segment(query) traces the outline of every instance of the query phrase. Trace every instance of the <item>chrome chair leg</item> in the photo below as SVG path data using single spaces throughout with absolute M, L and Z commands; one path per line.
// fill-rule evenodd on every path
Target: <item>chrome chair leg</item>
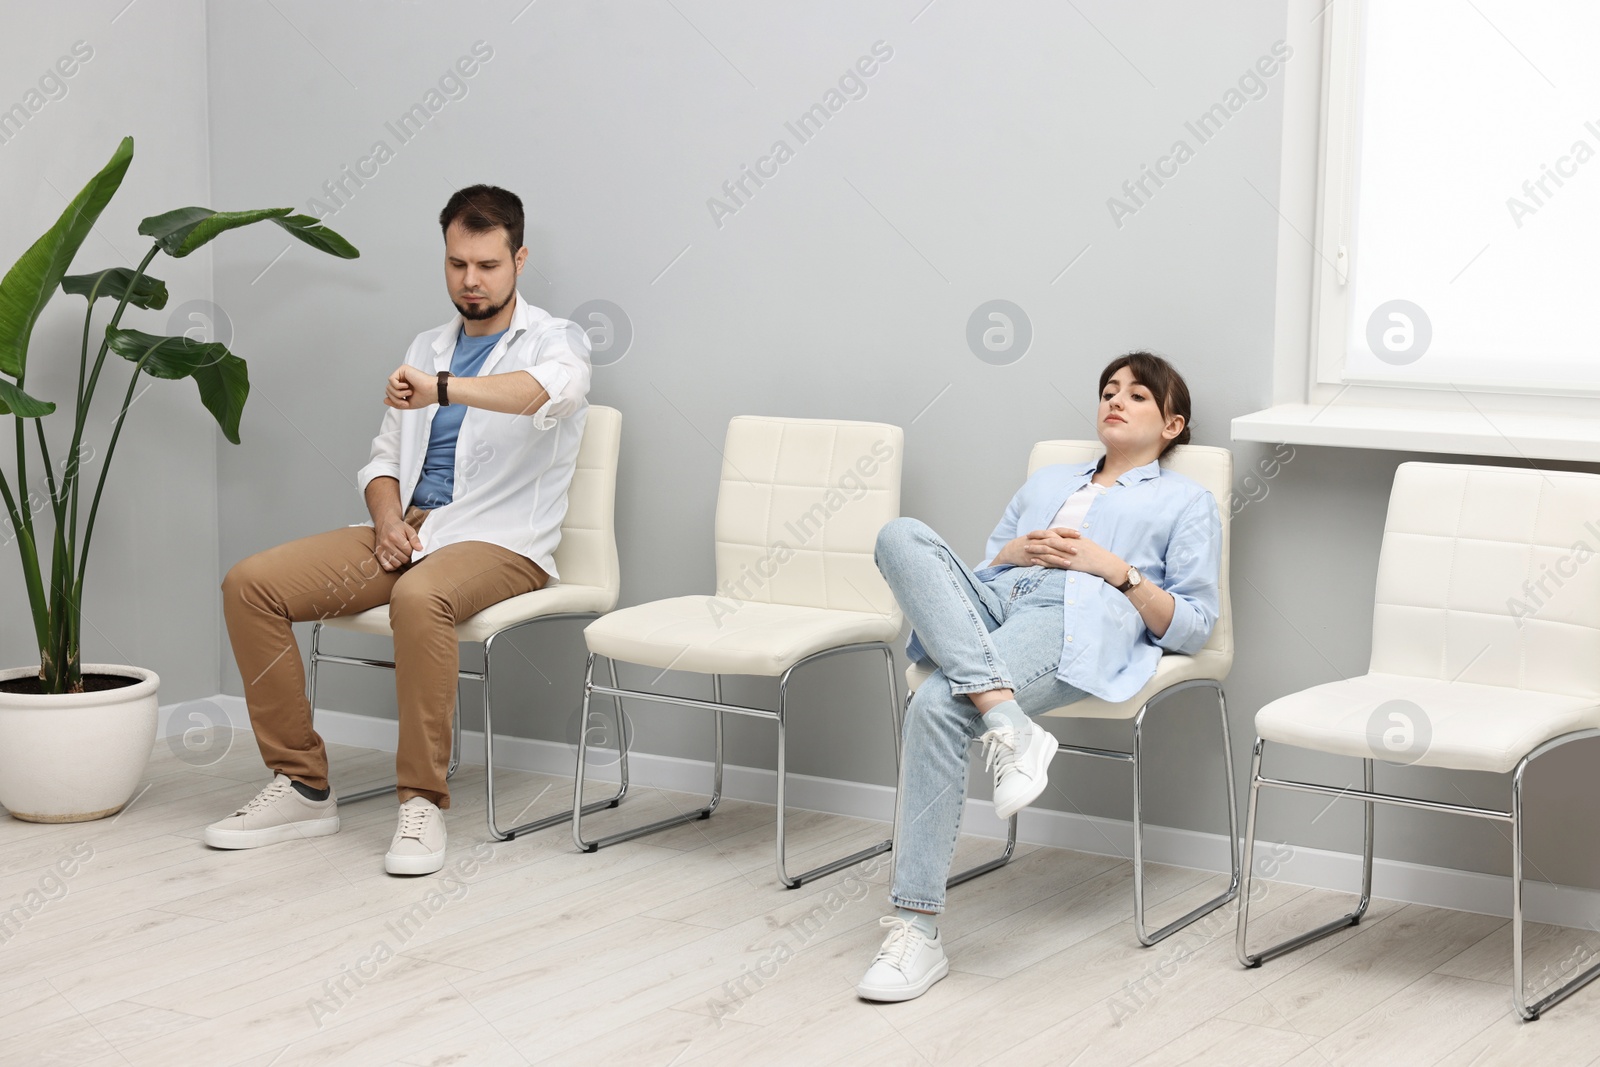
M 713 674 L 713 700 L 674 697 L 651 692 L 621 689 L 614 683 L 608 692 L 649 701 L 703 709 L 713 713 L 715 745 L 712 794 L 706 806 L 591 841 L 583 838 L 578 802 L 582 795 L 587 738 L 580 734 L 572 823 L 574 844 L 584 853 L 689 822 L 709 818 L 721 801 L 724 765 L 724 713 L 729 711 L 758 718 L 775 719 L 778 725 L 777 800 L 776 825 L 776 865 L 780 883 L 791 889 L 893 848 L 892 837 L 853 854 L 791 877 L 786 870 L 787 774 L 787 684 L 795 670 L 811 661 L 848 652 L 876 649 L 885 651 L 891 666 L 893 652 L 885 642 L 868 642 L 857 645 L 841 646 L 813 654 L 790 667 L 779 679 L 779 707 L 777 712 L 725 703 L 722 697 L 722 676 Z M 585 678 L 584 716 L 596 687 L 592 679 L 594 656 L 591 652 Z M 898 689 L 892 669 L 889 673 L 891 720 L 898 723 L 897 707 Z M 898 735 L 894 751 L 898 765 Z
M 308 704 L 314 717 L 316 706 L 318 664 L 320 659 L 320 638 L 323 625 L 322 621 L 316 621 L 313 626 L 309 655 L 308 676 Z
M 1244 845 L 1244 879 L 1236 933 L 1236 956 L 1246 968 L 1258 967 L 1265 962 L 1359 923 L 1370 905 L 1373 862 L 1374 802 L 1364 798 L 1363 864 L 1360 899 L 1355 909 L 1347 915 L 1255 953 L 1247 951 L 1247 926 L 1256 818 L 1260 787 L 1264 784 L 1260 771 L 1264 739 L 1258 737 L 1252 750 L 1251 793 Z M 1364 794 L 1371 795 L 1374 791 L 1374 760 L 1363 759 Z
M 1352 925 L 1358 922 L 1367 910 L 1371 900 L 1372 888 L 1375 818 L 1375 805 L 1367 802 L 1364 817 L 1363 858 L 1361 896 L 1353 915 Z M 1363 770 L 1364 789 L 1369 793 L 1374 791 L 1374 775 L 1375 765 L 1373 759 L 1365 759 Z
M 1222 687 L 1216 687 L 1219 705 L 1229 833 L 1230 883 L 1225 891 L 1152 933 L 1147 932 L 1144 893 L 1145 872 L 1144 867 L 1142 793 L 1142 730 L 1144 716 L 1150 704 L 1141 709 L 1134 722 L 1132 764 L 1134 783 L 1133 831 L 1134 837 L 1134 923 L 1136 936 L 1143 946 L 1152 946 L 1193 922 L 1233 901 L 1239 893 L 1241 872 L 1238 844 L 1236 798 L 1229 726 Z
M 709 818 L 719 806 L 723 791 L 725 759 L 725 718 L 721 711 L 713 712 L 714 732 L 713 788 L 703 814 L 698 818 Z M 722 675 L 713 675 L 713 701 L 718 704 L 722 704 Z
M 1364 790 L 1359 793 L 1349 787 L 1342 789 L 1310 783 L 1263 777 L 1260 770 L 1263 739 L 1257 737 L 1252 763 L 1252 792 L 1245 835 L 1244 892 L 1239 913 L 1236 941 L 1236 954 L 1243 965 L 1249 968 L 1359 922 L 1370 902 L 1373 860 L 1373 808 L 1379 803 L 1508 822 L 1512 828 L 1512 1002 L 1518 1016 L 1525 1021 L 1537 1020 L 1541 1013 L 1600 977 L 1600 963 L 1593 964 L 1530 1003 L 1525 984 L 1523 783 L 1526 770 L 1537 757 L 1573 741 L 1600 738 L 1600 728 L 1585 728 L 1545 741 L 1521 759 L 1513 771 L 1510 811 L 1449 803 L 1406 796 L 1376 793 L 1373 788 L 1374 761 L 1364 760 Z M 1366 804 L 1361 898 L 1355 910 L 1347 916 L 1252 955 L 1246 948 L 1248 905 L 1258 792 L 1263 785 L 1333 797 L 1349 795 Z
M 447 781 L 453 778 L 461 763 L 463 724 L 462 720 L 463 704 L 460 694 L 460 678 L 458 674 L 456 686 L 456 704 L 452 719 L 452 745 L 450 757 L 447 767 Z
M 949 877 L 946 884 L 947 890 L 1005 865 L 1013 858 L 1017 840 L 1019 814 L 1013 814 L 1008 821 L 1008 831 L 1005 847 L 1000 855 Z
M 632 742 L 628 734 L 627 719 L 621 695 L 613 697 L 615 718 L 618 725 L 618 735 L 621 748 L 619 752 L 619 791 L 616 798 L 619 803 L 629 790 L 630 785 L 629 754 Z M 607 658 L 608 672 L 612 689 L 620 690 L 616 661 Z M 720 794 L 720 776 L 718 782 L 718 790 Z
M 1132 763 L 1134 783 L 1133 825 L 1134 913 L 1135 933 L 1141 943 L 1148 948 L 1200 918 L 1226 905 L 1239 895 L 1243 868 L 1238 845 L 1237 802 L 1231 746 L 1231 737 L 1222 685 L 1210 680 L 1197 679 L 1175 685 L 1159 693 L 1143 706 L 1134 719 L 1132 753 L 1061 744 L 1057 754 L 1072 754 Z M 1141 761 L 1143 724 L 1146 713 L 1158 702 L 1177 692 L 1196 687 L 1213 688 L 1217 694 L 1220 720 L 1230 847 L 1230 882 L 1226 891 L 1152 933 L 1146 931 L 1144 889 L 1142 765 Z M 947 879 L 948 889 L 1006 865 L 1014 854 L 1017 831 L 1017 816 L 1012 816 L 1005 848 L 1000 856 L 958 873 Z
M 1512 866 L 1513 896 L 1512 919 L 1513 947 L 1513 978 L 1512 982 L 1513 1006 L 1521 1018 L 1528 1021 L 1537 1020 L 1539 1012 L 1526 1003 L 1524 965 L 1523 861 L 1522 800 L 1522 773 L 1525 763 L 1518 767 L 1512 783 Z
M 909 705 L 909 694 L 904 706 L 898 701 L 898 683 L 893 650 L 886 645 L 883 646 L 890 696 L 891 751 L 893 755 L 898 785 L 901 753 L 900 749 L 904 707 Z
M 904 768 L 900 755 L 904 727 L 914 691 L 908 689 L 905 699 L 898 706 L 895 712 L 895 734 L 896 774 L 895 791 L 891 825 L 890 840 L 896 844 L 891 848 L 889 878 L 892 886 L 900 854 L 898 850 L 898 831 L 901 824 L 901 801 L 904 794 L 904 784 L 903 780 Z
M 1526 1021 L 1536 1021 L 1546 1009 L 1564 1000 L 1600 976 L 1600 963 L 1593 964 L 1562 984 L 1551 989 L 1537 1000 L 1529 1003 L 1525 986 L 1524 935 L 1523 780 L 1526 770 L 1533 760 L 1548 751 L 1571 741 L 1596 736 L 1600 731 L 1586 730 L 1554 739 L 1540 746 L 1520 761 L 1513 773 L 1511 793 L 1513 907 L 1512 912 L 1513 944 L 1513 1005 L 1520 1018 Z
M 786 843 L 787 721 L 787 686 L 793 667 L 780 678 L 779 689 L 777 779 L 777 798 L 776 867 L 780 882 L 788 889 L 797 888 L 805 883 L 838 871 L 874 856 L 891 850 L 893 843 L 892 836 L 854 853 L 823 864 L 795 876 L 790 876 L 787 871 Z M 892 671 L 890 675 L 891 688 L 890 692 L 891 716 L 897 696 Z
M 571 811 L 564 810 L 505 829 L 499 827 L 496 814 L 491 688 L 491 646 L 496 634 L 485 641 L 485 662 L 483 692 L 483 712 L 485 747 L 486 811 L 487 828 L 491 838 L 497 841 L 507 841 L 566 821 L 572 817 Z M 613 698 L 618 733 L 620 781 L 616 794 L 584 806 L 585 813 L 618 807 L 628 791 L 627 752 L 629 745 L 626 721 L 619 698 Z M 588 733 L 589 722 L 586 702 L 579 726 L 580 740 Z M 616 665 L 608 661 L 614 689 L 616 677 Z
M 714 717 L 715 751 L 712 796 L 706 806 L 591 841 L 585 840 L 582 834 L 582 816 L 596 809 L 582 804 L 588 745 L 587 730 L 580 730 L 574 786 L 573 809 L 569 816 L 575 846 L 582 852 L 591 853 L 601 848 L 689 822 L 707 819 L 713 814 L 721 799 L 724 751 L 723 723 L 720 712 Z M 595 654 L 589 653 L 586 667 L 582 722 L 588 722 L 589 705 L 594 689 L 592 674 Z M 616 685 L 614 670 L 612 692 L 621 718 L 621 707 L 620 686 Z M 719 704 L 721 695 L 721 677 L 713 676 L 714 696 Z
M 1244 967 L 1259 967 L 1261 960 L 1252 958 L 1246 951 L 1248 912 L 1252 897 L 1253 860 L 1256 822 L 1260 785 L 1260 770 L 1264 740 L 1258 736 L 1253 746 L 1250 779 L 1250 788 L 1247 806 L 1245 832 L 1242 844 L 1242 864 L 1243 874 L 1237 918 L 1236 937 L 1236 957 Z

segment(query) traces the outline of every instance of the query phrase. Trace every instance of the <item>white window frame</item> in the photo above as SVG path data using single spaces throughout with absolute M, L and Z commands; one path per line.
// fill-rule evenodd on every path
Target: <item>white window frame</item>
M 1432 383 L 1343 378 L 1350 287 L 1339 276 L 1348 273 L 1353 213 L 1362 4 L 1357 0 L 1288 0 L 1287 35 L 1295 60 L 1285 64 L 1283 150 L 1278 204 L 1279 226 L 1272 407 L 1235 418 L 1232 439 L 1539 459 L 1600 461 L 1600 395 L 1578 389 L 1558 394 L 1491 383 Z
M 1320 166 L 1316 247 L 1321 250 L 1314 263 L 1312 360 L 1315 369 L 1314 382 L 1337 387 L 1347 383 L 1343 376 L 1351 287 L 1348 283 L 1355 203 L 1354 188 L 1356 173 L 1361 29 L 1363 4 L 1358 0 L 1335 0 L 1324 13 L 1322 100 L 1322 161 Z

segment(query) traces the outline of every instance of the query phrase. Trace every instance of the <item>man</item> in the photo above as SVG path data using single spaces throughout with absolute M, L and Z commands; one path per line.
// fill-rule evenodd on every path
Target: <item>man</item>
M 420 334 L 386 384 L 384 421 L 358 478 L 372 521 L 288 542 L 237 562 L 222 583 L 225 616 L 259 750 L 275 778 L 256 798 L 204 831 L 208 846 L 246 848 L 336 833 L 340 824 L 323 741 L 315 732 L 292 622 L 354 614 L 387 602 L 394 639 L 400 734 L 396 761 L 399 822 L 384 863 L 389 874 L 436 873 L 444 864 L 446 833 L 441 809 L 449 808 L 447 773 L 460 662 L 454 624 L 501 600 L 541 588 L 558 577 L 553 560 L 585 421 L 591 373 L 588 339 L 580 328 L 524 302 L 515 290 L 527 258 L 522 203 L 507 190 L 480 184 L 455 192 L 440 215 L 448 293 L 459 314 L 443 327 Z

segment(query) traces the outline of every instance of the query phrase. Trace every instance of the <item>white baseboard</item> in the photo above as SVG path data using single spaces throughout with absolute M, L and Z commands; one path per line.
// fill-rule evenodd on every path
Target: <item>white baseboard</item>
M 1510 915 L 1511 882 L 1504 876 L 1378 858 L 1374 861 L 1373 895 L 1377 897 L 1498 916 Z M 1128 858 L 1132 851 L 1132 822 L 1043 809 L 1026 809 L 1019 820 L 1020 842 Z M 788 777 L 790 807 L 888 822 L 894 817 L 894 789 L 885 786 L 793 774 Z M 1258 877 L 1268 857 L 1277 857 L 1276 881 L 1355 893 L 1360 879 L 1360 855 L 1261 841 L 1256 848 Z M 1153 825 L 1146 828 L 1144 853 L 1154 862 L 1216 872 L 1229 870 L 1227 836 Z M 1600 891 L 1529 880 L 1525 885 L 1525 910 L 1528 920 L 1600 930 Z M 710 791 L 711 763 L 630 751 L 630 778 L 638 785 L 702 794 Z M 321 710 L 315 712 L 318 731 L 329 742 L 389 751 L 397 749 L 398 723 L 360 714 Z M 571 777 L 576 749 L 564 743 L 505 737 L 495 741 L 499 767 Z M 725 765 L 723 795 L 731 799 L 771 804 L 776 800 L 776 774 L 772 770 Z M 1006 825 L 994 816 L 991 802 L 968 799 L 962 830 L 975 836 L 1004 839 Z M 220 694 L 208 700 L 224 712 L 234 730 L 250 731 L 244 699 Z M 481 731 L 464 731 L 462 761 L 482 764 L 485 748 Z M 615 766 L 592 766 L 588 775 L 598 781 L 616 781 Z

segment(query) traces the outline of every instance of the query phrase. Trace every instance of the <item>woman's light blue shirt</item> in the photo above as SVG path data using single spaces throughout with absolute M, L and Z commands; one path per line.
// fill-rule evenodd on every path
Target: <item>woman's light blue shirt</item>
M 1070 685 L 1112 703 L 1132 698 L 1153 676 L 1163 651 L 1192 655 L 1204 647 L 1218 616 L 1222 534 L 1220 513 L 1214 496 L 1197 482 L 1152 462 L 1128 471 L 1092 502 L 1080 529 L 1082 534 L 1138 569 L 1143 577 L 1174 596 L 1174 618 L 1161 638 L 1153 636 L 1127 597 L 1100 577 L 1083 572 L 1069 571 L 1064 598 L 1064 642 L 1056 677 Z M 987 543 L 986 559 L 974 572 L 984 582 L 1012 568 L 989 563 L 1012 539 L 1049 526 L 1066 499 L 1089 482 L 1101 463 L 1098 459 L 1078 464 L 1053 465 L 1036 471 L 1014 496 Z M 914 632 L 907 650 L 913 660 L 927 658 Z

